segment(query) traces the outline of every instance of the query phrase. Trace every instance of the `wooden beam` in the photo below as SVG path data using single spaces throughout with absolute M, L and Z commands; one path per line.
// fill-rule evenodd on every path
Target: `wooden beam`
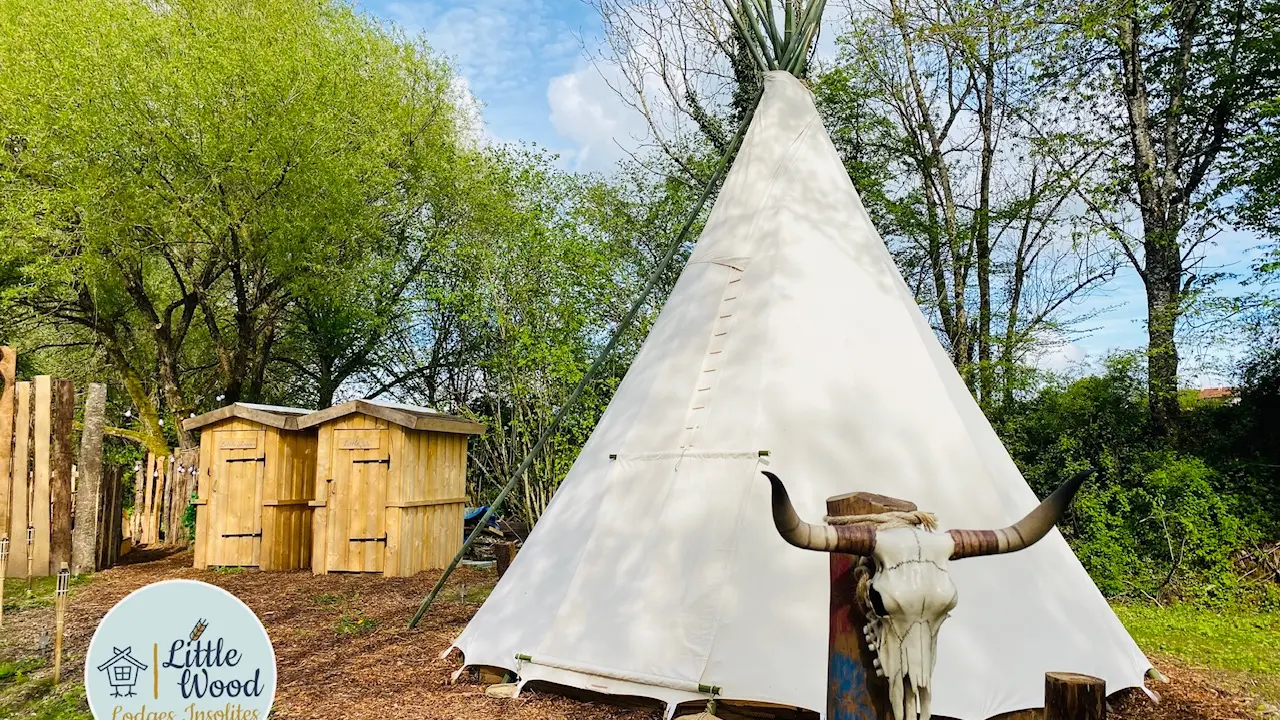
M 1061 672 L 1050 672 L 1045 674 L 1045 695 L 1044 720 L 1104 720 L 1106 713 L 1106 690 L 1105 681 L 1099 678 L 1080 674 Z
M 68 567 L 72 560 L 72 428 L 76 405 L 74 384 L 71 380 L 60 379 L 55 382 L 53 417 L 51 499 L 50 575 L 56 575 L 60 567 Z M 94 506 L 89 506 L 83 510 L 92 518 Z
M 0 350 L 0 383 L 4 386 L 0 390 L 0 534 L 11 534 L 10 528 L 12 485 L 12 459 L 15 409 L 16 353 L 12 347 L 2 346 Z
M 29 470 L 31 407 L 31 382 L 15 382 L 16 407 L 11 497 L 12 502 L 9 529 L 10 542 L 9 577 L 22 577 L 26 574 L 28 550 L 27 533 L 30 522 L 29 512 L 30 494 Z
M 75 574 L 92 572 L 99 568 L 97 553 L 100 544 L 98 540 L 103 533 L 99 529 L 103 520 L 109 517 L 110 505 L 104 506 L 101 500 L 102 488 L 103 432 L 105 422 L 106 386 L 101 383 L 90 383 L 87 393 L 78 465 L 79 473 L 76 502 L 77 514 L 73 540 L 71 571 Z
M 873 673 L 873 662 L 877 655 L 868 647 L 862 629 L 869 621 L 856 600 L 857 578 L 855 571 L 859 560 L 857 556 L 839 553 L 829 553 L 830 601 L 827 717 L 831 720 L 893 720 L 887 681 Z M 826 503 L 828 516 L 864 515 L 895 511 L 913 511 L 917 509 L 914 503 L 869 493 L 852 493 L 829 498 Z
M 51 458 L 53 381 L 51 376 L 43 375 L 34 378 L 34 414 L 32 442 L 33 454 L 33 473 L 30 523 L 34 530 L 34 541 L 32 545 L 32 553 L 29 558 L 34 576 L 47 576 L 50 572 L 51 505 Z

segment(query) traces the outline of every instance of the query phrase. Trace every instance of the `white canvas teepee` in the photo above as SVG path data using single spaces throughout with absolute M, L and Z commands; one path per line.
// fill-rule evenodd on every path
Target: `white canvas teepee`
M 821 711 L 825 706 L 828 618 L 828 556 L 792 548 L 772 525 L 766 468 L 782 476 L 802 518 L 821 520 L 827 496 L 863 490 L 908 499 L 937 514 L 942 528 L 997 528 L 1018 520 L 1038 503 L 926 323 L 864 210 L 804 86 L 788 73 L 772 72 L 748 134 L 692 257 L 612 402 L 516 561 L 455 644 L 469 664 L 516 669 L 522 681 L 540 680 L 609 693 L 653 697 L 671 704 L 705 697 L 706 686 L 718 686 L 720 697 L 763 701 Z M 1045 671 L 1073 671 L 1103 677 L 1110 691 L 1140 685 L 1149 665 L 1056 530 L 1024 552 L 959 561 L 950 565 L 960 602 L 940 633 L 933 713 L 970 720 L 1042 705 Z

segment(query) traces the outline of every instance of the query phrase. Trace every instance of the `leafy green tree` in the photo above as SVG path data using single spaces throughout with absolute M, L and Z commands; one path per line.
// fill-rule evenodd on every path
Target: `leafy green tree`
M 99 346 L 139 409 L 147 436 L 159 437 L 162 411 L 176 420 L 216 402 L 263 398 L 269 371 L 294 299 L 349 290 L 350 284 L 326 284 L 336 265 L 360 259 L 365 249 L 382 261 L 438 196 L 431 192 L 451 170 L 463 129 L 448 69 L 422 45 L 393 34 L 340 3 L 311 0 L 179 0 L 161 5 L 124 0 L 105 4 L 6 3 L 0 11 L 0 61 L 7 79 L 0 91 L 0 183 L 0 228 L 7 300 L 41 319 L 74 328 Z
M 1109 159 L 1088 191 L 1080 194 L 1104 231 L 1111 234 L 1145 285 L 1147 298 L 1148 386 L 1151 426 L 1157 436 L 1171 436 L 1179 413 L 1177 328 L 1193 299 L 1209 290 L 1217 274 L 1198 269 L 1204 248 L 1230 214 L 1237 196 L 1230 191 L 1233 166 L 1253 166 L 1259 158 L 1244 153 L 1245 144 L 1265 115 L 1263 102 L 1275 97 L 1280 79 L 1280 55 L 1274 52 L 1278 30 L 1271 0 L 1127 0 L 1117 3 L 1045 5 L 1066 30 L 1058 42 L 1059 51 L 1044 63 L 1044 75 L 1068 101 L 1070 123 L 1100 137 Z M 1135 233 L 1129 223 L 1132 218 L 1139 222 Z

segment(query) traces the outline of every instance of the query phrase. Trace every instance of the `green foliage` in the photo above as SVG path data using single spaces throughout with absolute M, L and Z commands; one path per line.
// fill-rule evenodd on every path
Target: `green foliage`
M 1100 471 L 1081 491 L 1062 530 L 1104 595 L 1141 600 L 1181 599 L 1206 604 L 1276 599 L 1275 584 L 1250 578 L 1239 570 L 1242 555 L 1276 535 L 1276 514 L 1258 501 L 1275 482 L 1272 474 L 1243 471 L 1239 447 L 1220 432 L 1189 435 L 1185 446 L 1155 444 L 1146 433 L 1145 381 L 1136 357 L 1119 355 L 1108 360 L 1104 374 L 1045 389 L 1035 397 L 1005 409 L 999 421 L 1002 437 L 1030 483 L 1042 497 L 1074 471 L 1090 465 Z M 1209 415 L 1244 412 L 1240 406 L 1189 407 L 1183 420 L 1190 426 L 1204 425 Z
M 378 624 L 378 620 L 365 616 L 361 610 L 354 610 L 345 613 L 339 618 L 335 626 L 335 631 L 338 635 L 351 636 L 367 634 L 375 630 Z
M 194 539 L 196 535 L 195 528 L 197 509 L 194 503 L 198 498 L 198 493 L 192 492 L 187 504 L 183 511 L 181 518 L 182 525 L 186 532 L 186 537 Z
M 42 667 L 43 663 L 38 658 L 22 658 L 24 659 L 0 662 L 0 683 L 11 682 L 23 682 L 30 673 Z

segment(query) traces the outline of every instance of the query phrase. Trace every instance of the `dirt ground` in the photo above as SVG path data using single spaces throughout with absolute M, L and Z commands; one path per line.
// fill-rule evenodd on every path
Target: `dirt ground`
M 407 620 L 438 578 L 434 572 L 404 579 L 342 575 L 314 576 L 309 573 L 205 572 L 191 568 L 190 553 L 139 552 L 131 563 L 98 574 L 93 581 L 73 590 L 68 617 L 64 678 L 77 683 L 83 672 L 82 659 L 97 622 L 118 600 L 139 587 L 162 579 L 191 578 L 219 585 L 245 601 L 264 622 L 275 647 L 280 678 L 272 717 L 284 720 L 325 717 L 364 720 L 510 718 L 514 720 L 655 719 L 662 715 L 651 709 L 623 708 L 543 693 L 526 693 L 515 699 L 489 698 L 477 678 L 466 678 L 451 686 L 449 678 L 459 665 L 457 657 L 438 657 L 478 608 L 494 582 L 493 572 L 461 568 L 417 630 L 406 630 Z M 1171 683 L 1152 685 L 1163 701 L 1157 705 L 1137 691 L 1112 699 L 1111 716 L 1131 720 L 1250 720 L 1275 713 L 1247 695 L 1247 688 L 1224 689 L 1228 684 L 1207 671 L 1195 670 L 1175 658 L 1153 657 Z M 53 624 L 51 607 L 37 607 L 8 612 L 0 636 L 0 661 L 40 655 Z

